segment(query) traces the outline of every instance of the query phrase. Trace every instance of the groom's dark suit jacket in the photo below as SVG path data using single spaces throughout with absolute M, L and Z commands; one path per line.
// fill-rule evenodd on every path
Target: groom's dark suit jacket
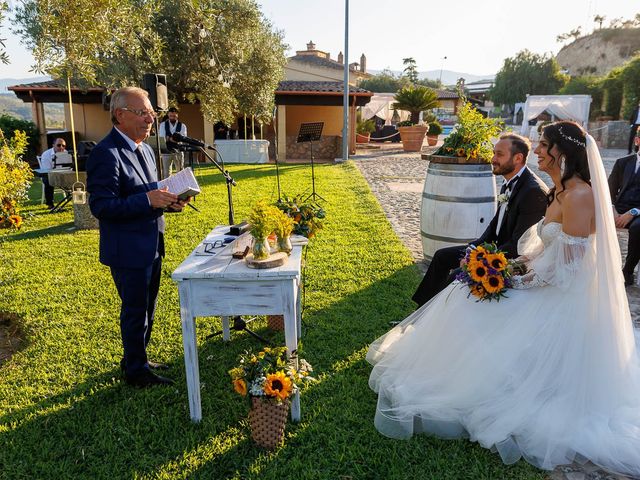
M 527 229 L 538 222 L 544 215 L 547 205 L 547 196 L 548 189 L 542 180 L 526 167 L 515 184 L 510 195 L 508 205 L 503 217 L 500 232 L 496 236 L 496 230 L 499 214 L 499 209 L 481 236 L 470 244 L 478 245 L 485 242 L 495 243 L 500 250 L 504 251 L 509 258 L 514 258 L 518 256 L 517 248 L 518 240 Z M 413 300 L 421 306 L 446 287 L 454 278 L 450 271 L 459 267 L 459 262 L 464 254 L 467 245 L 444 248 L 436 251 L 426 274 L 414 295 Z
M 495 234 L 500 211 L 497 211 L 487 228 L 479 238 L 471 243 L 475 245 L 485 242 L 495 242 L 500 250 L 505 251 L 508 257 L 513 258 L 518 257 L 517 246 L 518 241 L 524 232 L 543 217 L 548 203 L 547 196 L 548 189 L 542 180 L 527 168 L 526 166 L 514 187 L 509 198 L 508 206 L 503 218 L 502 226 L 498 235 Z

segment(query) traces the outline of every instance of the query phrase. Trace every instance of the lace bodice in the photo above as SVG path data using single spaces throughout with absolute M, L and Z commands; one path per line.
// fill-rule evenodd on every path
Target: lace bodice
M 538 224 L 537 231 L 538 235 L 543 243 L 545 248 L 549 246 L 554 239 L 562 232 L 562 224 L 558 222 L 551 222 L 545 223 L 544 217 Z

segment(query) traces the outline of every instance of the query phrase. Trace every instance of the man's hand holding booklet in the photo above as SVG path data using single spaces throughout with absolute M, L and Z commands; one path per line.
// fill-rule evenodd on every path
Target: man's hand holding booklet
M 179 199 L 184 200 L 190 197 L 192 197 L 200 193 L 199 185 L 190 167 L 188 167 L 158 182 L 158 188 L 162 189 L 166 188 L 168 191 L 177 195 Z

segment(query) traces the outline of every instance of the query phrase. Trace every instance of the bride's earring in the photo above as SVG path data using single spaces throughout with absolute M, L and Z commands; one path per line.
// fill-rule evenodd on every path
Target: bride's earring
M 559 161 L 559 165 L 561 176 L 563 176 L 565 171 L 565 164 L 566 158 L 564 155 L 560 157 Z

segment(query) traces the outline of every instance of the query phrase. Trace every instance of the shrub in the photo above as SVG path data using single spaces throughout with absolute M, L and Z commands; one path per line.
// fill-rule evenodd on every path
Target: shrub
M 429 123 L 429 127 L 428 134 L 430 136 L 436 136 L 441 134 L 443 130 L 443 129 L 440 123 L 436 121 L 433 121 Z
M 20 228 L 23 219 L 19 214 L 20 204 L 27 199 L 27 194 L 33 174 L 29 165 L 21 159 L 27 147 L 27 135 L 22 131 L 18 130 L 14 132 L 11 140 L 7 140 L 0 129 L 0 227 L 9 228 Z
M 492 138 L 497 136 L 502 130 L 501 122 L 497 121 L 496 119 L 486 118 L 469 103 L 465 100 L 458 112 L 458 122 L 451 133 L 447 137 L 442 146 L 436 153 L 439 155 L 463 157 L 474 160 L 479 159 L 489 163 L 493 155 L 493 149 Z
M 21 131 L 25 133 L 27 138 L 27 147 L 24 153 L 24 159 L 31 162 L 35 162 L 37 153 L 39 146 L 39 133 L 34 122 L 24 120 L 5 114 L 0 114 L 0 129 L 6 136 L 13 136 L 15 131 Z

